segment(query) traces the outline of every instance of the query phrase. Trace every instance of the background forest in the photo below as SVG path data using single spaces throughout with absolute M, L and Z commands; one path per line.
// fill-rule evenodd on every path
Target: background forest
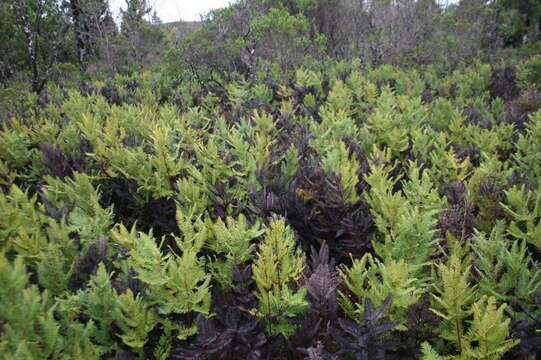
M 2 0 L 0 8 L 0 359 L 404 359 L 445 360 L 541 359 L 541 3 L 536 0 L 464 0 L 446 3 L 430 0 L 241 0 L 228 7 L 211 11 L 198 22 L 162 23 L 146 0 L 127 0 L 118 19 L 114 18 L 107 0 Z

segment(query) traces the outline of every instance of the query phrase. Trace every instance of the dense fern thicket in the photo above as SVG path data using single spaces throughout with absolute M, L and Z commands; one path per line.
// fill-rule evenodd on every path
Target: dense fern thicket
M 79 89 L 50 86 L 40 97 L 13 99 L 11 117 L 2 120 L 0 135 L 0 349 L 2 359 L 415 359 L 541 359 L 541 92 L 528 73 L 536 58 L 508 69 L 480 63 L 445 71 L 432 66 L 409 70 L 386 65 L 366 70 L 357 61 L 331 62 L 278 75 L 262 71 L 249 80 L 233 79 L 219 92 L 203 88 L 197 80 L 176 82 L 162 74 L 146 72 L 132 77 L 118 76 L 108 82 L 84 83 Z

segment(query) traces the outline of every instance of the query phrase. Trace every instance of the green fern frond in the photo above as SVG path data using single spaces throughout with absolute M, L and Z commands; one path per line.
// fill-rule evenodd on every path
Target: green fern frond
M 434 306 L 430 309 L 444 321 L 440 334 L 441 337 L 452 342 L 460 352 L 464 344 L 464 321 L 471 313 L 470 305 L 474 302 L 476 294 L 475 287 L 470 285 L 470 272 L 471 266 L 469 258 L 463 258 L 464 249 L 462 249 L 460 244 L 456 243 L 452 246 L 451 252 L 446 263 L 437 264 L 437 270 L 438 280 L 434 286 L 436 293 L 432 295 L 434 302 Z
M 439 355 L 430 345 L 427 341 L 421 344 L 422 354 L 421 360 L 443 360 L 448 359 L 448 357 L 444 357 Z
M 253 275 L 257 288 L 256 296 L 259 300 L 259 310 L 254 313 L 266 320 L 268 332 L 272 335 L 281 334 L 287 337 L 294 331 L 294 327 L 289 323 L 288 319 L 302 314 L 308 305 L 305 299 L 305 288 L 294 293 L 290 287 L 301 275 L 304 269 L 305 261 L 301 251 L 295 248 L 295 241 L 293 232 L 281 218 L 272 222 L 258 251 L 256 260 L 253 266 Z
M 118 305 L 115 309 L 114 316 L 115 322 L 121 330 L 118 335 L 122 340 L 124 344 L 133 349 L 136 353 L 140 353 L 148 338 L 148 334 L 154 327 L 157 323 L 157 320 L 151 309 L 149 309 L 149 304 L 146 304 L 140 296 L 135 296 L 129 288 L 125 293 L 121 294 L 117 298 Z
M 342 276 L 347 287 L 356 298 L 354 303 L 355 309 L 352 315 L 353 319 L 362 320 L 364 315 L 364 299 L 369 298 L 375 306 L 381 306 L 390 295 L 394 299 L 388 311 L 390 319 L 398 323 L 401 330 L 405 330 L 406 313 L 410 306 L 418 302 L 425 291 L 425 284 L 414 276 L 415 269 L 403 260 L 396 261 L 391 259 L 384 263 L 367 254 L 359 260 L 353 260 L 352 266 L 342 271 Z M 351 313 L 352 309 L 353 299 L 349 299 L 345 294 L 340 292 L 340 302 L 345 312 Z
M 507 304 L 503 304 L 498 307 L 496 305 L 496 301 L 494 297 L 483 297 L 472 305 L 473 320 L 465 337 L 466 341 L 461 356 L 464 359 L 478 359 L 487 360 L 492 359 L 497 360 L 501 359 L 506 352 L 513 347 L 518 344 L 518 340 L 509 340 L 509 327 L 510 319 L 505 317 L 504 312 Z
M 521 187 L 516 186 L 506 191 L 506 204 L 501 204 L 504 209 L 511 219 L 511 224 L 508 230 L 510 235 L 518 239 L 522 239 L 541 249 L 541 192 L 527 190 L 524 185 Z

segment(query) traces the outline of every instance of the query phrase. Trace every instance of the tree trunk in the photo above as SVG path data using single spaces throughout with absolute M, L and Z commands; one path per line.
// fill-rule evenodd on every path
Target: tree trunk
M 44 87 L 49 75 L 51 69 L 56 60 L 57 52 L 57 46 L 53 45 L 51 49 L 46 49 L 51 53 L 50 63 L 46 64 L 44 72 L 40 74 L 38 50 L 38 37 L 41 31 L 40 26 L 45 7 L 45 0 L 37 0 L 37 4 L 34 22 L 30 18 L 31 12 L 28 4 L 26 0 L 22 0 L 14 5 L 18 13 L 18 16 L 22 30 L 27 42 L 27 57 L 31 71 L 31 88 L 33 92 L 40 94 Z
M 19 15 L 22 27 L 22 30 L 26 38 L 27 42 L 27 55 L 30 67 L 31 67 L 31 81 L 32 91 L 37 93 L 41 92 L 43 86 L 40 85 L 37 61 L 37 47 L 35 35 L 31 27 L 28 12 L 28 6 L 24 0 L 20 5 L 23 9 L 19 8 Z M 38 2 L 38 12 L 35 16 L 40 16 L 41 2 Z
M 78 0 L 70 0 L 70 6 L 72 11 L 74 31 L 76 36 L 77 54 L 78 61 L 83 72 L 86 68 L 87 61 L 87 45 L 85 39 L 85 33 L 84 24 L 82 18 L 84 15 L 80 4 Z

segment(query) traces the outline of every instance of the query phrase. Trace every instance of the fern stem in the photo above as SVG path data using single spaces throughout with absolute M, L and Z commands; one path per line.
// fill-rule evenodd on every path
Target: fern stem
M 457 336 L 457 340 L 460 354 L 462 351 L 461 338 L 461 334 L 459 321 L 458 319 L 456 320 L 455 321 Z

